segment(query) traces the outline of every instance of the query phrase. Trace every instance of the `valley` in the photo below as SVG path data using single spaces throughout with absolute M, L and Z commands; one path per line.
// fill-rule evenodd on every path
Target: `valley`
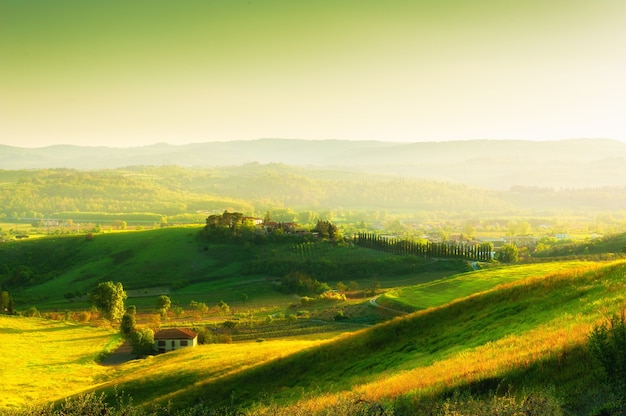
M 130 166 L 89 170 L 45 165 L 33 169 L 0 170 L 0 333 L 7 348 L 0 359 L 5 394 L 0 399 L 0 413 L 10 415 L 110 414 L 115 415 L 431 415 L 520 414 L 577 415 L 620 414 L 626 407 L 619 381 L 620 361 L 612 356 L 626 350 L 609 328 L 621 328 L 626 302 L 626 214 L 619 168 L 611 180 L 568 185 L 561 175 L 552 176 L 552 187 L 536 186 L 539 171 L 557 160 L 554 146 L 543 144 L 544 153 L 537 157 L 536 146 L 522 142 L 510 143 L 528 163 L 529 175 L 507 171 L 495 182 L 477 187 L 472 168 L 442 169 L 449 177 L 420 178 L 420 151 L 442 166 L 462 165 L 469 159 L 445 159 L 447 144 L 419 145 L 403 159 L 413 174 L 385 168 L 385 157 L 397 158 L 412 146 L 336 143 L 332 166 L 319 162 L 331 143 L 263 142 L 269 153 L 258 151 L 259 163 L 201 166 Z M 172 328 L 184 328 L 198 334 L 198 346 L 160 354 L 133 352 L 129 359 L 109 366 L 106 359 L 128 339 L 135 349 L 137 337 Z M 605 159 L 607 149 L 621 158 L 621 147 L 608 141 L 585 154 L 586 141 L 572 141 L 561 147 L 573 170 Z M 92 294 L 107 282 L 123 288 L 122 318 L 110 318 Z M 284 144 L 309 146 L 312 166 L 283 165 L 278 149 Z M 467 143 L 467 155 L 504 156 L 503 144 Z M 260 143 L 227 144 L 224 153 L 251 150 Z M 379 171 L 371 152 L 381 152 Z M 356 155 L 342 165 L 343 155 Z M 601 170 L 589 180 L 604 178 Z M 282 157 L 296 157 L 287 150 Z

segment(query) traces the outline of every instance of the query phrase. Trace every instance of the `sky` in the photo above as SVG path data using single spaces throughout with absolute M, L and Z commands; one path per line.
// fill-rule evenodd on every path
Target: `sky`
M 0 0 L 0 144 L 25 147 L 40 147 L 55 144 L 131 147 L 159 143 L 180 144 L 215 141 L 272 138 L 375 140 L 406 142 L 478 139 L 512 139 L 551 140 L 582 137 L 626 140 L 626 1 L 622 0 L 185 0 L 54 0 Z

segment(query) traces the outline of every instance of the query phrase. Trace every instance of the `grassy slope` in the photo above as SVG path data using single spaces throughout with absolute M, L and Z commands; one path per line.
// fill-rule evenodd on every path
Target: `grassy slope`
M 419 285 L 397 288 L 386 293 L 378 299 L 378 303 L 384 306 L 411 312 L 445 304 L 455 299 L 467 296 L 474 293 L 490 289 L 498 285 L 523 279 L 574 269 L 581 269 L 592 264 L 587 262 L 576 261 L 540 264 L 505 266 L 486 270 L 469 272 L 449 278 L 444 278 Z
M 84 298 L 70 302 L 63 296 L 67 291 L 87 293 L 99 282 L 110 280 L 122 282 L 129 295 L 128 304 L 133 304 L 140 308 L 152 308 L 158 295 L 166 292 L 175 304 L 186 306 L 192 300 L 201 301 L 211 305 L 223 300 L 230 304 L 242 304 L 243 294 L 247 296 L 246 306 L 288 305 L 293 302 L 292 297 L 275 291 L 266 272 L 252 272 L 244 267 L 262 260 L 270 265 L 284 263 L 295 267 L 307 261 L 317 265 L 321 273 L 316 278 L 324 281 L 323 270 L 346 269 L 345 273 L 334 273 L 346 281 L 357 280 L 362 288 L 370 287 L 374 280 L 385 288 L 395 282 L 385 283 L 389 279 L 403 279 L 407 282 L 418 282 L 456 273 L 467 267 L 460 261 L 446 268 L 423 259 L 406 260 L 396 256 L 356 247 L 320 248 L 308 257 L 295 254 L 291 244 L 267 245 L 263 246 L 205 243 L 198 239 L 199 227 L 173 227 L 148 231 L 99 234 L 89 241 L 84 236 L 56 237 L 6 243 L 0 246 L 0 258 L 10 271 L 21 265 L 27 265 L 47 281 L 19 290 L 10 288 L 20 311 L 32 306 L 45 310 L 55 310 L 89 308 Z M 371 273 L 362 274 L 365 259 L 377 268 Z M 172 291 L 172 283 L 185 280 L 189 286 Z M 280 277 L 292 269 L 286 269 L 272 277 Z
M 626 265 L 623 261 L 553 273 L 539 274 L 440 306 L 415 313 L 298 353 L 257 365 L 247 370 L 220 377 L 194 377 L 194 383 L 185 382 L 195 367 L 181 364 L 181 377 L 154 367 L 151 375 L 142 372 L 136 379 L 130 374 L 121 387 L 139 395 L 142 401 L 162 400 L 163 391 L 152 395 L 148 389 L 136 387 L 165 378 L 169 385 L 176 386 L 166 398 L 177 405 L 186 405 L 204 397 L 214 404 L 235 402 L 246 405 L 271 397 L 273 401 L 287 405 L 309 393 L 308 399 L 296 405 L 318 410 L 347 392 L 355 391 L 363 397 L 376 400 L 412 399 L 425 394 L 443 394 L 450 388 L 485 383 L 493 388 L 502 383 L 510 383 L 514 389 L 539 389 L 552 384 L 572 408 L 584 407 L 586 397 L 579 392 L 589 392 L 593 383 L 589 358 L 582 347 L 592 325 L 602 318 L 601 311 L 614 309 L 624 298 Z M 250 344 L 247 349 L 264 348 L 258 344 Z
M 34 305 L 44 309 L 89 307 L 86 303 L 70 303 L 62 296 L 69 291 L 89 292 L 98 282 L 109 280 L 120 281 L 129 292 L 129 304 L 142 302 L 142 298 L 133 299 L 134 289 L 160 288 L 167 293 L 170 285 L 177 280 L 208 283 L 230 278 L 227 286 L 232 286 L 232 280 L 240 276 L 241 261 L 236 257 L 245 254 L 230 247 L 213 245 L 209 248 L 197 240 L 198 227 L 185 228 L 171 228 L 139 232 L 117 233 L 97 235 L 90 242 L 83 237 L 71 237 L 49 238 L 5 244 L 2 249 L 7 259 L 12 259 L 17 264 L 9 264 L 10 270 L 18 264 L 28 264 L 42 274 L 49 274 L 54 277 L 44 283 L 21 290 L 12 291 L 17 300 L 22 302 L 22 308 Z M 47 263 L 46 259 L 63 257 L 54 266 Z M 145 302 L 154 303 L 153 297 Z
M 572 263 L 549 263 L 475 272 L 416 287 L 414 292 L 432 303 L 413 305 L 420 308 L 439 305 L 318 346 L 316 342 L 300 344 L 281 341 L 204 347 L 191 351 L 171 354 L 117 368 L 92 381 L 92 386 L 108 379 L 134 395 L 138 404 L 168 399 L 179 405 L 195 402 L 200 397 L 210 397 L 212 402 L 249 404 L 269 397 L 285 406 L 308 393 L 308 399 L 296 405 L 322 408 L 325 402 L 316 395 L 330 394 L 323 400 L 332 401 L 345 392 L 355 391 L 367 398 L 390 399 L 401 397 L 411 401 L 414 395 L 443 394 L 448 388 L 473 384 L 495 387 L 502 382 L 511 383 L 514 387 L 541 388 L 546 381 L 556 386 L 563 397 L 574 406 L 583 406 L 585 397 L 573 392 L 590 391 L 590 360 L 581 347 L 592 324 L 624 300 L 624 263 Z M 93 241 L 73 240 L 72 244 L 86 249 L 77 251 L 70 266 L 61 276 L 79 267 L 89 267 L 93 255 L 115 259 L 139 272 L 145 269 L 136 264 L 143 254 L 136 248 L 139 243 L 150 261 L 163 255 L 170 261 L 177 249 L 171 244 L 180 244 L 184 253 L 205 256 L 205 252 L 187 229 L 125 234 L 122 241 L 104 234 Z M 219 269 L 211 255 L 208 260 L 215 267 L 206 269 L 210 276 L 222 277 L 218 270 L 230 270 L 230 278 L 236 276 L 232 269 L 233 250 L 216 247 L 226 260 Z M 220 370 L 220 360 L 226 360 L 230 351 L 237 351 L 242 361 Z M 43 359 L 40 365 L 32 366 L 32 377 L 36 379 L 48 377 Z M 59 386 L 73 386 L 71 378 L 61 372 L 52 376 L 61 379 Z M 48 287 L 60 296 L 68 288 L 58 283 Z M 94 365 L 86 352 L 79 361 L 87 367 Z M 84 378 L 79 389 L 66 388 L 68 394 L 90 387 Z M 216 358 L 209 370 L 197 364 Z M 140 277 L 128 273 L 129 282 L 140 282 Z M 26 381 L 20 382 L 25 391 L 33 386 Z M 461 297 L 487 288 L 483 293 L 465 298 Z M 245 371 L 230 371 L 241 364 Z M 282 359 L 272 359 L 280 350 Z M 55 250 L 69 247 L 56 244 Z M 27 331 L 39 335 L 38 328 Z M 5 332 L 15 331 L 10 324 Z M 128 250 L 133 256 L 120 255 Z
M 511 283 L 509 276 L 501 275 L 502 285 L 440 306 L 420 311 L 371 328 L 326 341 L 304 340 L 282 340 L 224 345 L 209 345 L 133 362 L 114 368 L 97 367 L 92 360 L 113 338 L 106 330 L 24 318 L 1 318 L 0 325 L 3 337 L 28 337 L 23 349 L 6 349 L 2 368 L 15 368 L 12 364 L 28 358 L 19 368 L 29 370 L 15 380 L 3 399 L 5 405 L 20 406 L 25 398 L 33 402 L 74 393 L 106 383 L 102 388 L 109 392 L 116 386 L 131 396 L 137 405 L 171 401 L 176 406 L 183 406 L 203 398 L 216 405 L 234 402 L 240 404 L 262 403 L 269 398 L 289 415 L 295 409 L 307 409 L 307 415 L 328 406 L 349 393 L 370 400 L 394 400 L 398 403 L 409 403 L 425 396 L 446 394 L 449 389 L 466 386 L 494 388 L 510 384 L 514 390 L 543 388 L 547 384 L 553 385 L 572 409 L 581 409 L 589 399 L 583 394 L 592 391 L 591 364 L 583 347 L 591 326 L 624 300 L 626 262 L 582 263 L 580 268 L 554 273 L 553 265 L 545 264 L 547 270 Z M 72 340 L 72 348 L 58 348 L 68 340 Z M 44 340 L 45 348 L 38 346 L 38 340 Z
M 116 345 L 118 337 L 110 330 L 35 318 L 22 318 L 0 315 L 0 332 L 4 350 L 0 356 L 0 370 L 3 393 L 0 397 L 0 414 L 2 408 L 19 408 L 29 405 L 44 403 L 89 389 L 98 384 L 100 379 L 111 370 L 97 364 L 94 359 L 103 351 Z

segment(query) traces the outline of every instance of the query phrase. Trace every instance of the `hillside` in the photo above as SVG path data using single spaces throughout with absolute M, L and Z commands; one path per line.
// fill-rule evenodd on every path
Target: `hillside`
M 189 369 L 180 375 L 169 373 L 167 384 L 175 386 L 166 396 L 163 391 L 153 395 L 145 386 L 152 380 L 163 380 L 156 369 L 152 378 L 144 374 L 140 384 L 130 375 L 121 385 L 129 394 L 151 402 L 165 398 L 179 405 L 193 404 L 201 397 L 210 397 L 210 403 L 215 406 L 233 403 L 244 407 L 271 397 L 270 403 L 293 409 L 307 408 L 319 412 L 349 392 L 363 399 L 391 403 L 397 410 L 414 408 L 436 397 L 444 397 L 455 389 L 476 389 L 485 393 L 506 384 L 515 392 L 527 394 L 553 388 L 567 409 L 577 414 L 586 414 L 598 394 L 592 372 L 593 364 L 585 349 L 586 337 L 594 323 L 603 318 L 599 309 L 614 310 L 621 302 L 620 292 L 625 286 L 626 263 L 573 265 L 569 270 L 535 275 L 388 322 L 307 350 L 221 377 L 205 377 Z M 180 382 L 179 377 L 196 380 L 193 384 Z M 183 352 L 187 359 L 196 354 Z
M 49 310 L 88 308 L 85 297 L 100 281 L 120 281 L 130 294 L 130 302 L 140 308 L 152 308 L 157 295 L 168 293 L 176 303 L 185 306 L 192 300 L 215 304 L 221 300 L 240 305 L 242 294 L 247 296 L 246 305 L 288 305 L 294 301 L 290 294 L 277 292 L 272 282 L 293 271 L 300 271 L 322 281 L 334 284 L 341 280 L 359 282 L 364 288 L 370 286 L 373 278 L 384 287 L 388 287 L 395 279 L 413 279 L 419 274 L 438 277 L 468 270 L 467 263 L 460 261 L 456 262 L 434 263 L 428 259 L 397 256 L 356 247 L 320 242 L 309 246 L 305 254 L 296 249 L 303 241 L 266 244 L 213 243 L 202 240 L 199 234 L 201 227 L 174 227 L 136 232 L 116 232 L 85 236 L 59 236 L 3 243 L 0 248 L 0 285 L 11 292 L 20 311 L 32 306 Z
M 550 263 L 534 266 L 533 273 L 521 273 L 517 279 L 515 269 L 501 269 L 501 278 L 489 270 L 471 273 L 480 281 L 491 280 L 491 289 L 477 287 L 467 295 L 358 332 L 326 340 L 284 340 L 201 346 L 127 364 L 97 376 L 92 385 L 99 392 L 123 391 L 137 405 L 168 405 L 171 412 L 193 405 L 209 409 L 260 415 L 327 414 L 346 415 L 375 405 L 402 415 L 423 414 L 419 409 L 432 411 L 457 408 L 461 411 L 483 400 L 483 409 L 496 395 L 509 396 L 506 406 L 520 405 L 531 396 L 537 400 L 535 406 L 556 403 L 565 414 L 587 415 L 598 409 L 605 393 L 595 377 L 593 361 L 586 347 L 587 337 L 593 325 L 603 320 L 607 312 L 617 310 L 623 301 L 622 293 L 626 286 L 626 263 L 620 261 L 603 263 L 574 262 L 557 265 Z M 44 366 L 33 365 L 34 376 L 49 370 Z M 419 287 L 425 292 L 437 287 L 426 284 Z M 467 275 L 445 279 L 451 284 Z M 67 326 L 59 332 L 74 330 Z
M 386 213 L 428 217 L 446 218 L 464 216 L 495 217 L 517 215 L 575 215 L 592 219 L 598 213 L 614 212 L 622 215 L 626 200 L 626 189 L 622 186 L 611 188 L 583 188 L 551 189 L 543 187 L 513 187 L 505 191 L 488 190 L 488 182 L 482 188 L 455 183 L 354 171 L 306 168 L 277 164 L 250 164 L 219 168 L 197 169 L 168 166 L 82 171 L 63 169 L 0 171 L 0 219 L 37 224 L 43 218 L 64 219 L 103 225 L 118 221 L 151 225 L 165 222 L 203 223 L 209 212 L 238 211 L 262 217 L 269 210 L 278 221 L 298 221 L 304 225 L 319 217 L 339 214 L 349 221 L 383 222 Z
M 262 140 L 198 143 L 176 146 L 164 144 L 131 148 L 88 147 L 60 145 L 34 149 L 0 146 L 0 167 L 7 170 L 44 168 L 109 169 L 131 166 L 152 166 L 175 165 L 187 167 L 220 167 L 256 163 L 264 164 L 277 163 L 354 172 L 364 172 L 462 183 L 483 188 L 505 190 L 513 186 L 536 186 L 546 188 L 589 188 L 622 186 L 626 178 L 626 143 L 611 140 L 591 139 L 565 140 L 560 141 L 484 140 L 439 142 L 395 143 L 370 141 L 263 139 Z

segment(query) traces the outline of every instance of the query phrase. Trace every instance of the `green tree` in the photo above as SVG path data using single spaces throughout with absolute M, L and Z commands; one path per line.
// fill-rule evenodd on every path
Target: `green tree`
M 475 233 L 476 233 L 476 229 L 473 225 L 468 223 L 464 226 L 463 231 L 464 234 L 467 239 L 470 240 L 474 239 Z
M 4 291 L 0 292 L 0 313 L 8 313 L 8 309 L 10 301 L 10 296 L 8 291 Z
M 177 318 L 179 318 L 184 314 L 184 310 L 182 307 L 178 306 L 174 306 L 173 308 L 172 306 L 172 310 Z
M 191 299 L 190 306 L 194 312 L 203 315 L 208 312 L 208 306 L 203 302 L 197 302 Z
M 137 357 L 141 357 L 152 354 L 154 351 L 154 331 L 149 328 L 141 328 L 133 333 L 130 341 L 132 349 L 132 353 Z
M 171 301 L 169 297 L 165 295 L 161 295 L 157 300 L 156 305 L 157 310 L 160 314 L 161 316 L 165 317 L 171 305 Z
M 221 310 L 223 314 L 227 315 L 230 314 L 230 308 L 228 304 L 225 301 L 221 300 L 217 305 Z
M 518 255 L 519 255 L 517 246 L 514 244 L 505 244 L 497 251 L 496 256 L 496 260 L 497 260 L 503 263 L 514 263 L 518 261 Z
M 120 331 L 125 337 L 129 337 L 135 331 L 136 323 L 135 315 L 127 312 L 123 315 L 120 326 Z
M 399 219 L 394 219 L 387 223 L 385 227 L 385 230 L 390 233 L 395 234 L 402 234 L 406 229 L 406 228 Z
M 119 282 L 115 283 L 108 281 L 99 284 L 89 295 L 89 300 L 96 308 L 102 312 L 105 318 L 111 321 L 119 321 L 125 313 L 124 301 L 127 297 L 127 295 L 123 288 L 122 283 Z

